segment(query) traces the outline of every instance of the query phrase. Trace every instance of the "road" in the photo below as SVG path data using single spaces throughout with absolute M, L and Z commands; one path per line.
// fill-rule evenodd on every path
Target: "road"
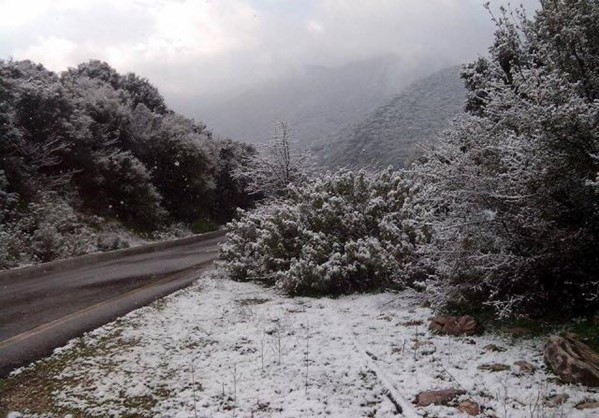
M 202 271 L 210 268 L 217 254 L 217 245 L 223 238 L 217 237 L 203 241 L 142 254 L 130 255 L 114 260 L 106 261 L 61 272 L 48 273 L 32 278 L 16 279 L 0 278 L 0 377 L 4 376 L 13 369 L 49 354 L 55 348 L 64 344 L 70 339 L 117 318 L 134 309 L 192 283 Z

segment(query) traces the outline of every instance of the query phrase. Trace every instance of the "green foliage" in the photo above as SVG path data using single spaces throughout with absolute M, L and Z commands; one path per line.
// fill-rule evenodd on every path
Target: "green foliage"
M 237 208 L 246 209 L 252 205 L 253 201 L 247 193 L 247 184 L 243 179 L 236 175 L 247 161 L 249 157 L 253 156 L 256 152 L 254 148 L 248 145 L 228 140 L 223 140 L 213 150 L 213 155 L 217 162 L 215 177 L 214 194 L 215 198 L 212 206 L 211 217 L 219 222 L 225 222 L 232 219 L 235 215 Z
M 197 220 L 191 224 L 191 231 L 195 234 L 200 234 L 209 232 L 217 230 L 219 225 L 216 223 L 209 220 L 201 219 L 202 220 Z
M 146 151 L 139 153 L 139 157 L 147 166 L 152 167 L 152 175 L 154 184 L 163 197 L 163 204 L 167 211 L 177 220 L 190 223 L 196 219 L 209 214 L 214 187 L 214 163 L 210 158 L 208 151 L 201 146 L 206 137 L 192 122 L 180 116 L 167 115 L 162 121 L 155 135 L 148 144 Z
M 596 319 L 594 320 L 587 320 L 581 320 L 573 323 L 567 327 L 568 332 L 574 333 L 580 337 L 580 340 L 584 342 L 597 352 L 599 352 L 599 324 Z
M 95 212 L 108 217 L 113 217 L 128 225 L 132 226 L 143 231 L 149 231 L 154 230 L 160 226 L 167 214 L 161 205 L 162 198 L 152 183 L 150 175 L 143 164 L 127 151 L 97 160 L 97 175 L 93 177 L 95 184 L 96 194 L 94 200 L 88 204 L 93 207 L 97 202 L 101 202 L 100 206 L 96 208 Z

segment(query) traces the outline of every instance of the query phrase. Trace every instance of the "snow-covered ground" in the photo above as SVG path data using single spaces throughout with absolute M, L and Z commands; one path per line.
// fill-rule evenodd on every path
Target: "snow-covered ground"
M 205 276 L 194 285 L 96 330 L 60 349 L 48 361 L 64 362 L 65 366 L 52 377 L 59 389 L 52 393 L 52 410 L 81 412 L 83 416 L 111 417 L 132 416 L 170 417 L 354 417 L 419 416 L 434 417 L 465 416 L 453 406 L 416 407 L 412 402 L 420 391 L 451 388 L 464 389 L 468 392 L 459 400 L 470 399 L 485 408 L 482 416 L 510 417 L 599 417 L 599 409 L 580 411 L 573 406 L 584 400 L 599 400 L 599 392 L 557 382 L 546 370 L 541 355 L 542 339 L 516 340 L 489 334 L 473 338 L 430 335 L 427 327 L 432 311 L 421 306 L 418 295 L 410 292 L 350 296 L 337 299 L 288 298 L 255 284 L 233 282 L 213 272 Z M 535 374 L 521 374 L 513 364 L 522 359 L 537 367 Z M 481 370 L 477 367 L 489 363 L 508 365 L 510 370 L 494 372 Z M 551 407 L 552 395 L 570 395 L 561 406 Z M 503 353 L 483 348 L 491 343 L 507 349 Z M 25 411 L 19 411 L 24 416 L 35 416 Z M 27 370 L 16 371 L 25 375 Z

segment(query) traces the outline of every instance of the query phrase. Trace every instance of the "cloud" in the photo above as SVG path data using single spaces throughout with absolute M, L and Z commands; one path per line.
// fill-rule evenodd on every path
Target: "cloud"
M 146 59 L 168 59 L 183 55 L 207 55 L 223 53 L 244 47 L 244 44 L 251 43 L 251 32 L 255 31 L 254 12 L 248 5 L 241 1 L 213 2 L 192 0 L 174 1 L 165 0 L 159 1 L 139 0 L 135 2 L 127 2 L 112 0 L 98 0 L 71 2 L 64 0 L 54 2 L 32 1 L 16 2 L 9 0 L 9 14 L 0 20 L 0 29 L 2 33 L 12 32 L 15 47 L 10 53 L 20 56 L 36 47 L 42 48 L 50 38 L 60 38 L 82 46 L 93 45 L 97 54 L 104 55 L 119 49 L 123 50 L 123 57 L 129 55 Z M 18 37 L 29 38 L 29 44 L 24 48 L 19 46 Z M 29 20 L 25 20 L 27 5 L 35 11 L 29 14 Z M 37 33 L 34 41 L 37 45 L 31 45 L 31 35 Z M 65 62 L 63 66 L 75 64 Z M 53 54 L 49 49 L 47 56 Z
M 133 71 L 147 77 L 161 89 L 167 97 L 221 94 L 242 89 L 271 78 L 295 71 L 309 64 L 340 65 L 350 61 L 391 53 L 398 55 L 407 63 L 434 62 L 438 65 L 449 65 L 468 60 L 485 51 L 492 33 L 492 26 L 480 0 L 232 0 L 0 0 L 0 40 L 0 57 L 28 58 L 42 63 L 54 70 L 62 70 L 92 58 L 106 60 L 119 71 Z M 529 6 L 538 4 L 538 0 L 525 0 Z
M 77 56 L 81 53 L 81 45 L 68 40 L 54 37 L 40 37 L 37 43 L 24 49 L 15 51 L 14 59 L 29 59 L 38 62 L 43 62 L 45 66 L 51 69 L 63 69 L 66 62 L 77 60 Z
M 315 20 L 309 20 L 307 23 L 307 28 L 309 32 L 315 35 L 319 35 L 325 32 L 325 28 L 322 24 Z
M 212 2 L 203 2 L 195 0 L 188 0 L 177 2 L 163 2 L 157 7 L 153 7 L 151 11 L 156 23 L 156 31 L 148 41 L 146 45 L 148 52 L 155 53 L 160 57 L 166 55 L 183 54 L 216 55 L 250 47 L 254 44 L 253 35 L 256 31 L 256 11 L 242 1 Z
M 0 8 L 3 12 L 0 15 L 0 28 L 7 29 L 14 29 L 22 26 L 51 11 L 54 12 L 68 10 L 73 10 L 78 8 L 85 7 L 85 2 L 81 2 L 76 0 L 54 0 L 50 1 L 38 0 L 2 0 L 0 3 Z

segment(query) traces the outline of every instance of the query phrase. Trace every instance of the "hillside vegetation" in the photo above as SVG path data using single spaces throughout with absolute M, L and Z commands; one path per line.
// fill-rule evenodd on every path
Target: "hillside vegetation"
M 147 238 L 158 238 L 172 229 L 202 231 L 230 218 L 236 207 L 248 203 L 241 186 L 231 173 L 253 151 L 249 147 L 227 140 L 215 139 L 205 125 L 186 118 L 169 109 L 157 89 L 146 80 L 134 74 L 120 75 L 105 62 L 91 61 L 58 75 L 29 61 L 0 61 L 0 268 L 126 246 L 121 237 L 124 231 Z
M 331 167 L 350 167 L 385 166 L 403 167 L 407 161 L 417 153 L 419 144 L 431 138 L 438 132 L 448 127 L 451 120 L 458 116 L 463 110 L 465 89 L 459 75 L 460 67 L 449 67 L 410 85 L 397 95 L 359 121 L 346 126 L 315 144 L 313 148 L 314 154 L 321 156 L 322 163 Z
M 362 118 L 420 76 L 434 71 L 425 62 L 416 68 L 395 56 L 383 56 L 360 61 L 351 62 L 339 67 L 309 66 L 286 77 L 270 81 L 226 100 L 184 104 L 180 106 L 193 110 L 194 114 L 201 115 L 218 133 L 253 144 L 266 142 L 271 135 L 273 124 L 281 120 L 287 121 L 293 128 L 293 135 L 299 145 L 307 148 L 313 143 L 332 134 L 340 128 Z

